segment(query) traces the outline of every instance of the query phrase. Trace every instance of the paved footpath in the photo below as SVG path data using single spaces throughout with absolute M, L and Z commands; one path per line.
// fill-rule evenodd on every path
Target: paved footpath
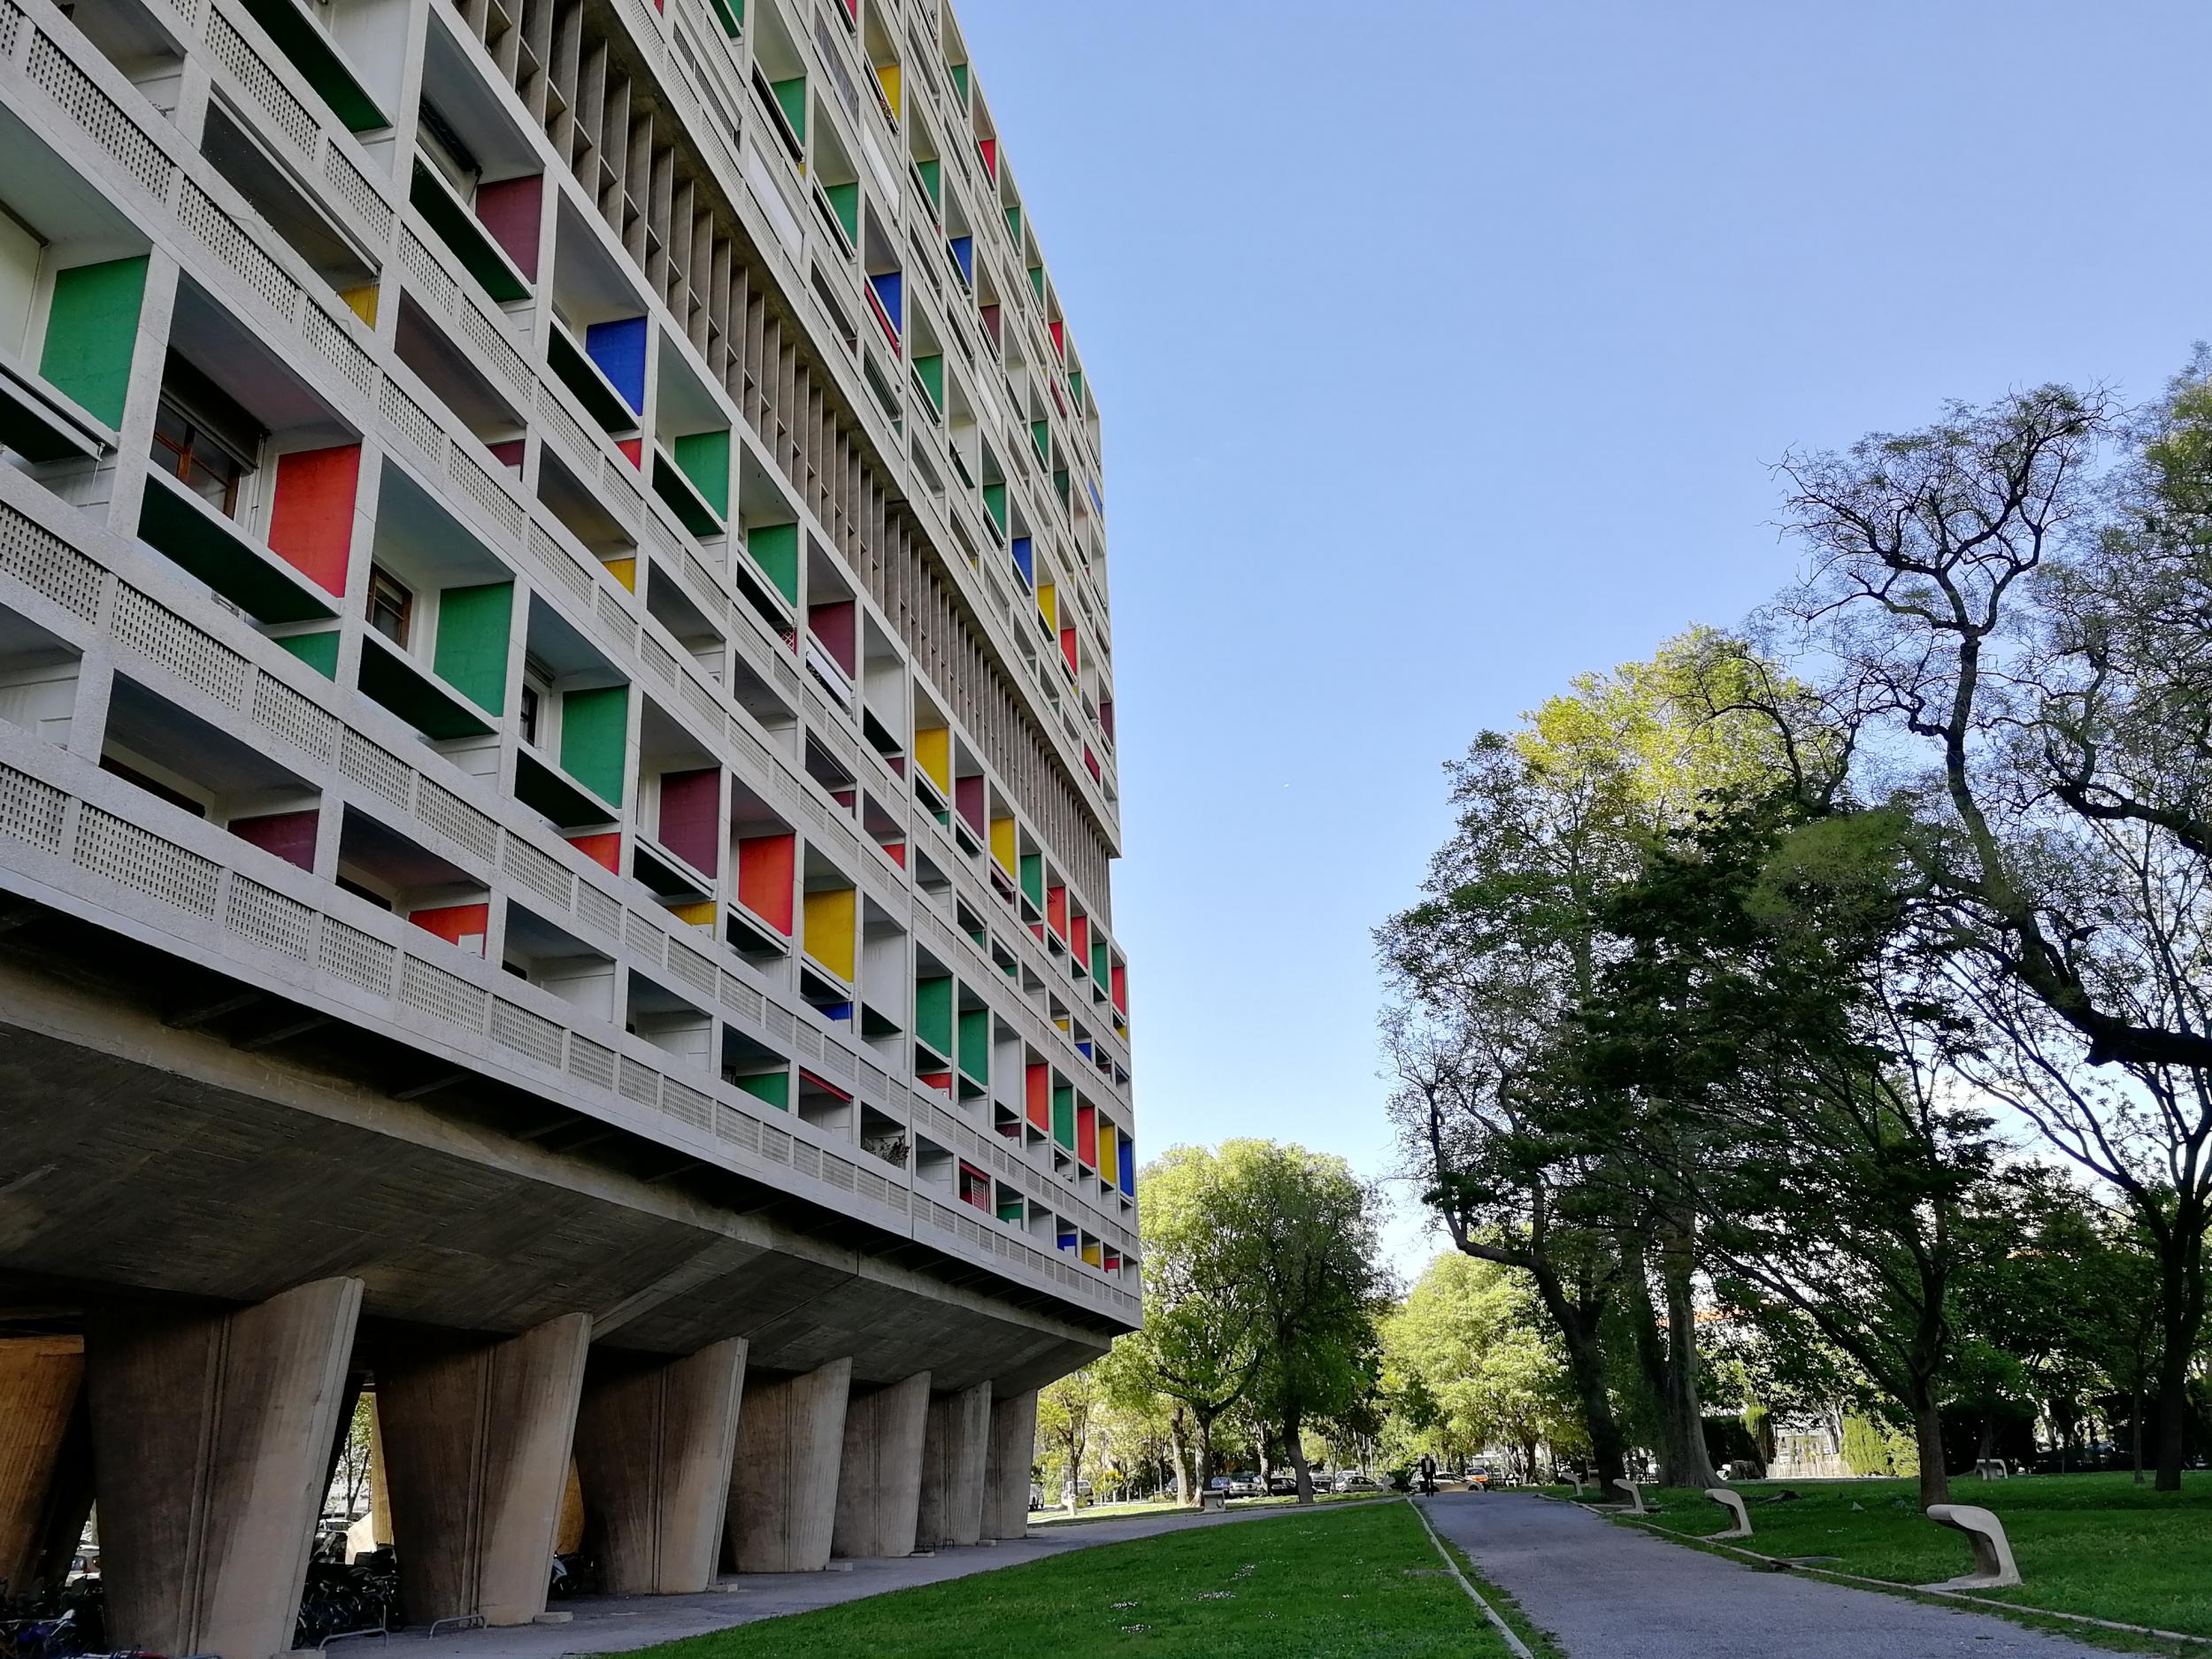
M 1025 1538 L 987 1546 L 941 1550 L 933 1556 L 854 1561 L 847 1570 L 814 1573 L 749 1575 L 724 1581 L 731 1587 L 699 1594 L 657 1597 L 587 1597 L 557 1601 L 552 1606 L 572 1614 L 572 1623 L 443 1633 L 433 1640 L 403 1631 L 383 1643 L 373 1639 L 342 1643 L 331 1649 L 331 1659 L 381 1659 L 387 1644 L 396 1659 L 561 1659 L 562 1655 L 620 1652 L 787 1614 L 804 1612 L 884 1593 L 1013 1566 L 1088 1547 L 1204 1527 L 1259 1522 L 1312 1511 L 1283 1507 L 1208 1515 L 1186 1512 L 1033 1527 Z
M 1528 1494 L 1466 1493 L 1422 1501 L 1437 1530 L 1464 1549 L 1487 1578 L 1512 1594 L 1536 1624 L 1552 1634 L 1571 1659 L 2107 1659 L 2108 1651 L 2014 1624 L 1996 1616 L 1958 1610 L 1754 1566 L 1621 1527 L 1575 1506 Z

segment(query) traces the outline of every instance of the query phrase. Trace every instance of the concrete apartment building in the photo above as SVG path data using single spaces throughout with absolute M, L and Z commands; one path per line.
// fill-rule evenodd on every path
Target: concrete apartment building
M 285 1650 L 337 1436 L 369 1390 L 410 1617 L 537 1616 L 572 1471 L 609 1588 L 651 1593 L 1020 1531 L 1036 1394 L 1139 1317 L 1125 973 L 1107 887 L 1119 839 L 1096 403 L 955 18 L 932 0 L 0 0 L 0 1578 L 50 1578 L 96 1501 L 113 1643 L 254 1659 Z

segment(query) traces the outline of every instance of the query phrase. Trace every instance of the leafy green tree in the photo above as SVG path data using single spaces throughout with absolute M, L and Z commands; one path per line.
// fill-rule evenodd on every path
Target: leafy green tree
M 1378 1383 L 1376 1314 L 1385 1289 L 1374 1194 L 1340 1158 L 1271 1141 L 1232 1139 L 1218 1148 L 1217 1198 L 1210 1217 L 1233 1262 L 1259 1340 L 1252 1402 L 1296 1472 L 1299 1502 L 1310 1502 L 1313 1484 L 1302 1446 L 1305 1429 L 1361 1411 Z
M 1948 1499 L 1939 1415 L 1945 1368 L 1956 1356 L 1949 1296 L 1969 1256 L 1959 1212 L 1990 1164 L 1987 1116 L 1960 1100 L 1955 1064 L 1963 1025 L 1943 999 L 1940 967 L 1916 931 L 1894 815 L 1823 810 L 1786 793 L 1763 802 L 1724 803 L 1692 835 L 1648 855 L 1641 879 L 1617 895 L 1613 920 L 1631 948 L 1607 968 L 1604 995 L 1586 1021 L 1590 1067 L 1692 1118 L 1695 1161 L 1677 1171 L 1706 1217 L 1706 1247 L 1723 1294 L 1749 1317 L 1803 1320 L 1849 1358 L 1916 1436 L 1923 1503 Z
M 1261 1327 L 1243 1277 L 1247 1258 L 1239 1243 L 1215 1221 L 1225 1197 L 1220 1160 L 1209 1150 L 1178 1146 L 1148 1165 L 1141 1174 L 1140 1233 L 1145 1253 L 1143 1328 L 1117 1343 L 1115 1352 L 1124 1389 L 1162 1394 L 1187 1413 L 1195 1464 L 1195 1488 L 1182 1488 L 1186 1502 L 1194 1502 L 1213 1471 L 1216 1425 L 1246 1397 L 1264 1358 Z
M 1037 1434 L 1048 1469 L 1056 1467 L 1063 1472 L 1063 1494 L 1071 1512 L 1078 1507 L 1080 1485 L 1105 1394 L 1099 1371 L 1100 1361 L 1064 1376 L 1039 1392 Z
M 1709 1485 L 1694 1336 L 1700 1212 L 1679 1172 L 1696 1163 L 1696 1121 L 1650 1091 L 1624 1090 L 1568 1059 L 1576 1022 L 1593 1010 L 1605 964 L 1618 951 L 1607 906 L 1636 877 L 1646 854 L 1688 828 L 1709 801 L 1835 769 L 1816 726 L 1768 718 L 1803 699 L 1763 661 L 1723 634 L 1693 629 L 1646 662 L 1577 679 L 1568 694 L 1545 702 L 1514 734 L 1484 733 L 1450 772 L 1459 821 L 1425 881 L 1423 900 L 1378 930 L 1378 944 L 1403 1002 L 1386 1027 L 1395 1086 L 1392 1108 L 1412 1161 L 1460 1249 L 1529 1271 L 1563 1338 L 1601 1480 L 1619 1473 L 1621 1433 L 1607 1394 L 1602 1333 L 1611 1323 L 1625 1329 L 1653 1406 L 1664 1478 L 1683 1484 Z
M 1400 1397 L 1409 1415 L 1407 1452 L 1417 1454 L 1424 1442 L 1451 1457 L 1464 1458 L 1493 1446 L 1511 1448 L 1532 1479 L 1539 1469 L 1539 1447 L 1571 1448 L 1581 1439 L 1559 1340 L 1522 1273 L 1455 1251 L 1436 1257 L 1382 1326 L 1386 1370 L 1405 1379 Z

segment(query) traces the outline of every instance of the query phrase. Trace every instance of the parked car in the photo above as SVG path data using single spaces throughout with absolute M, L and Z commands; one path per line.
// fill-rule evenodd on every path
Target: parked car
M 1339 1493 L 1380 1491 L 1379 1484 L 1367 1475 L 1354 1472 L 1339 1475 L 1334 1483 L 1334 1490 Z
M 1467 1470 L 1466 1483 L 1469 1490 L 1487 1490 L 1494 1484 L 1492 1471 L 1486 1464 L 1477 1463 Z
M 1256 1474 L 1246 1472 L 1231 1476 L 1227 1491 L 1230 1497 L 1250 1497 L 1264 1495 L 1266 1487 Z
M 1294 1494 L 1297 1489 L 1297 1479 L 1294 1471 L 1271 1471 L 1266 1481 L 1266 1491 L 1271 1495 L 1281 1495 Z

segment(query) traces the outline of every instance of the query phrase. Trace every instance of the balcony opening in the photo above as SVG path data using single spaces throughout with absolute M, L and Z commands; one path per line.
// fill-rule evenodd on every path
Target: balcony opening
M 579 1018 L 611 1023 L 614 1020 L 615 962 L 558 925 L 512 899 L 508 902 L 502 962 L 506 972 L 555 995 L 572 1008 Z

